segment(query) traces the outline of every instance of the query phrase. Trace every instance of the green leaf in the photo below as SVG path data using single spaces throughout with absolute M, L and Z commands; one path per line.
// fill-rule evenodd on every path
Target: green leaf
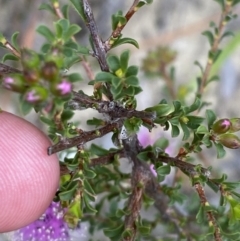
M 51 44 L 47 43 L 46 43 L 42 45 L 41 50 L 44 54 L 48 53 L 48 52 L 51 48 Z
M 227 190 L 232 190 L 236 189 L 240 187 L 240 182 L 223 182 L 223 184 L 229 189 Z
M 41 115 L 40 118 L 41 121 L 46 124 L 49 125 L 49 126 L 54 124 L 54 121 L 50 119 L 45 117 L 46 116 Z
M 125 16 L 124 17 L 122 11 L 118 11 L 117 13 L 112 15 L 112 30 L 115 30 L 118 26 L 122 26 L 122 25 L 126 24 L 127 20 Z
M 11 42 L 14 47 L 18 50 L 19 50 L 19 46 L 17 40 L 19 33 L 20 32 L 15 32 L 11 37 Z
M 76 192 L 78 184 L 76 182 L 75 185 L 72 186 L 71 189 L 65 190 L 67 191 L 62 191 L 58 194 L 60 199 L 60 200 L 64 201 L 68 201 L 72 199 L 74 196 Z
M 86 208 L 85 212 L 94 213 L 95 213 L 99 212 L 90 205 L 90 201 L 86 195 L 83 195 L 83 199 L 85 206 L 85 210 Z
M 154 142 L 153 147 L 154 148 L 156 149 L 157 148 L 163 151 L 165 151 L 165 149 L 169 146 L 169 142 L 168 139 L 167 139 L 163 137 L 162 137 L 158 139 Z
M 159 167 L 156 169 L 157 174 L 161 176 L 164 176 L 169 174 L 171 170 L 171 166 L 169 165 L 163 165 Z
M 88 179 L 92 179 L 96 177 L 96 173 L 93 171 L 89 169 L 85 168 L 84 171 L 84 177 Z
M 70 0 L 70 1 L 72 4 L 74 8 L 83 20 L 85 21 L 86 19 L 84 12 L 82 0 Z
M 81 59 L 78 55 L 74 55 L 70 57 L 65 57 L 64 60 L 64 68 L 69 69 L 71 67 L 75 64 L 81 61 Z
M 227 37 L 232 36 L 233 38 L 234 34 L 232 31 L 227 31 L 225 32 L 224 33 L 221 37 L 221 38 L 220 42 L 223 38 Z
M 205 221 L 205 215 L 204 206 L 202 205 L 201 204 L 198 212 L 196 216 L 196 219 L 197 223 L 201 224 L 202 223 Z
M 92 144 L 90 148 L 91 153 L 93 153 L 95 155 L 100 156 L 104 156 L 108 154 L 109 152 L 109 151 L 101 147 L 94 144 Z
M 66 41 L 67 41 L 77 33 L 81 30 L 81 26 L 80 28 L 77 24 L 72 24 L 63 35 L 63 39 Z
M 215 114 L 212 110 L 208 109 L 207 109 L 205 114 L 207 119 L 208 126 L 209 130 L 217 118 Z
M 83 80 L 82 79 L 81 75 L 78 73 L 71 73 L 73 74 L 69 74 L 67 77 L 69 81 L 70 80 L 71 82 L 75 82 Z
M 219 159 L 225 156 L 226 152 L 223 147 L 224 146 L 219 143 L 214 143 L 215 146 L 217 151 L 217 158 Z
M 183 141 L 187 140 L 190 136 L 190 132 L 186 124 L 185 124 L 181 122 L 180 123 L 181 127 L 183 131 L 184 135 L 183 136 L 183 140 L 182 138 Z
M 139 1 L 139 2 L 136 7 L 139 8 L 140 8 L 145 5 L 148 4 L 150 4 L 154 1 L 152 0 L 143 0 Z
M 74 112 L 71 110 L 66 110 L 66 109 L 62 112 L 61 116 L 61 120 L 64 121 L 70 120 L 74 115 Z
M 93 119 L 89 120 L 87 120 L 87 124 L 89 125 L 93 125 L 97 127 L 101 126 L 105 123 L 104 122 L 102 119 L 98 119 L 94 117 Z
M 205 31 L 201 34 L 207 37 L 210 44 L 210 46 L 212 46 L 214 41 L 214 37 L 212 32 L 208 30 L 206 31 Z
M 56 22 L 54 23 L 55 27 L 56 37 L 60 39 L 61 37 L 62 39 L 63 30 L 62 26 L 58 23 L 60 22 Z
M 112 84 L 114 88 L 118 88 L 122 83 L 121 79 L 117 77 L 114 77 L 112 80 Z
M 204 119 L 203 117 L 195 116 L 186 116 L 188 119 L 187 126 L 191 129 L 197 129 L 199 126 L 204 120 Z
M 215 81 L 219 81 L 219 76 L 218 75 L 214 75 L 208 79 L 207 84 L 209 84 L 211 82 Z
M 209 187 L 215 192 L 217 193 L 219 190 L 219 186 L 210 180 L 209 180 L 206 182 Z
M 126 73 L 125 72 L 125 77 L 134 76 L 136 76 L 138 73 L 138 67 L 136 66 L 130 66 L 129 68 L 128 66 Z
M 33 105 L 26 101 L 22 99 L 21 102 L 21 112 L 24 114 L 22 115 L 26 115 L 29 114 L 32 109 L 33 109 Z
M 171 132 L 172 137 L 177 137 L 180 133 L 178 126 L 172 125 Z
M 136 40 L 135 40 L 131 38 L 120 38 L 116 40 L 111 47 L 112 48 L 119 46 L 123 44 L 129 44 L 133 45 L 137 48 L 139 48 L 139 46 Z
M 42 3 L 39 8 L 39 10 L 46 10 L 50 12 L 54 15 L 55 15 L 55 12 L 53 8 L 50 4 L 46 3 Z
M 137 230 L 138 230 L 141 235 L 149 235 L 151 230 L 151 227 L 149 226 L 138 226 Z
M 69 6 L 70 5 L 67 4 L 63 5 L 61 11 L 62 9 L 62 13 L 64 17 L 64 18 L 69 19 Z
M 112 240 L 112 238 L 117 237 L 119 238 L 120 237 L 124 230 L 124 225 L 122 224 L 114 228 L 107 228 L 103 229 L 104 234 Z
M 209 132 L 205 126 L 201 125 L 197 128 L 196 133 L 199 134 L 209 134 Z
M 79 45 L 78 48 L 78 53 L 86 55 L 89 55 L 90 50 L 86 47 L 82 46 Z
M 140 152 L 137 156 L 138 159 L 142 161 L 148 161 L 149 159 L 148 154 L 149 156 L 149 151 L 142 151 L 144 152 Z
M 2 61 L 3 63 L 8 60 L 15 61 L 19 61 L 19 58 L 12 54 L 8 54 L 10 53 L 6 54 L 5 54 L 2 59 Z
M 114 74 L 117 70 L 121 69 L 120 61 L 119 61 L 118 57 L 114 55 L 115 56 L 110 56 L 107 58 L 107 62 L 109 66 L 109 67 Z
M 139 118 L 133 117 L 129 119 L 127 119 L 124 121 L 124 125 L 128 133 L 137 133 L 142 124 L 142 120 Z
M 90 184 L 85 178 L 83 182 L 83 183 L 85 190 L 87 190 L 88 193 L 85 192 L 84 196 L 86 196 L 87 193 L 88 197 L 88 199 L 89 197 L 90 199 L 89 194 L 93 195 L 91 197 L 92 202 L 93 201 L 95 200 L 95 193 Z
M 158 105 L 151 107 L 145 109 L 145 111 L 150 112 L 156 112 L 157 116 L 165 116 L 169 114 L 170 112 L 171 114 L 172 108 L 173 107 L 168 104 L 158 104 Z
M 181 109 L 181 102 L 179 101 L 173 101 L 174 111 L 175 112 L 179 112 Z
M 204 71 L 204 70 L 203 66 L 197 61 L 195 61 L 194 64 L 196 65 L 200 68 L 201 72 L 202 75 Z
M 199 98 L 196 98 L 194 102 L 191 106 L 187 107 L 184 107 L 183 110 L 185 114 L 187 114 L 195 111 L 198 110 L 201 105 L 201 102 Z
M 113 77 L 115 77 L 115 76 L 108 72 L 101 72 L 97 74 L 95 78 L 95 81 L 97 81 L 111 83 Z
M 115 100 L 119 99 L 126 95 L 126 91 L 123 91 L 123 85 L 118 85 L 116 88 L 113 84 L 110 89 L 110 90 L 113 95 Z M 116 80 L 115 78 L 112 80 Z
M 129 56 L 130 53 L 129 50 L 127 50 L 123 52 L 120 57 L 120 62 L 121 68 L 124 73 L 126 72 L 128 66 Z
M 72 48 L 69 48 L 64 46 L 62 50 L 62 52 L 64 55 L 64 56 L 68 57 L 72 57 L 73 56 L 73 52 Z
M 53 41 L 54 43 L 55 37 L 55 36 L 52 32 L 48 27 L 44 25 L 40 25 L 37 29 L 36 31 L 40 34 L 44 36 L 47 40 L 48 41 L 52 43 Z
M 138 86 L 139 85 L 139 81 L 137 77 L 135 76 L 130 76 L 126 78 L 125 81 L 126 84 L 132 86 Z

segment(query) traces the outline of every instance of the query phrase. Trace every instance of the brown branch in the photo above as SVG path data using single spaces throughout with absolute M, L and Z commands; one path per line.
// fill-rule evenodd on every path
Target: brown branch
M 0 76 L 9 74 L 14 73 L 22 73 L 22 71 L 17 69 L 4 64 L 0 63 Z
M 144 170 L 144 166 L 140 165 L 134 165 L 133 169 L 131 182 L 132 186 L 132 193 L 128 201 L 128 205 L 127 206 L 130 213 L 129 215 L 126 215 L 124 223 L 125 229 L 126 230 L 130 230 L 131 234 L 132 235 L 123 238 L 124 241 L 131 241 L 135 240 L 137 232 L 136 222 L 139 216 L 142 202 L 142 199 L 144 191 L 146 184 L 149 180 L 149 176 L 147 174 L 146 176 L 146 171 Z
M 63 19 L 64 17 L 59 6 L 59 2 L 58 1 L 54 1 L 52 4 L 53 8 L 55 12 L 55 13 L 59 19 Z
M 10 42 L 6 41 L 7 42 L 3 43 L 4 46 L 13 53 L 16 57 L 21 58 L 21 54 L 19 52 Z
M 232 8 L 231 1 L 226 1 L 225 3 L 225 7 L 222 12 L 218 27 L 218 34 L 215 34 L 214 37 L 214 41 L 210 50 L 209 53 L 215 53 L 218 51 L 218 47 L 221 39 L 221 35 L 226 24 L 225 19 L 227 15 L 231 12 Z M 209 58 L 206 66 L 202 77 L 201 82 L 197 95 L 200 96 L 203 94 L 205 86 L 206 86 L 209 76 L 213 63 L 213 59 Z
M 106 114 L 107 114 L 112 118 L 110 119 L 124 118 L 128 118 L 135 117 L 140 118 L 145 122 L 151 123 L 154 126 L 153 121 L 156 117 L 154 113 L 151 112 L 141 111 L 130 109 L 130 110 L 125 108 L 121 105 L 118 103 L 114 101 L 102 101 L 96 100 L 83 93 L 73 92 L 73 98 L 68 102 L 68 106 L 72 109 L 76 110 L 78 109 L 80 110 L 88 108 L 96 109 L 99 113 Z
M 180 169 L 186 174 L 191 177 L 192 176 L 199 175 L 199 174 L 203 175 L 208 178 L 210 175 L 211 174 L 209 170 L 205 168 L 201 167 L 200 168 L 200 174 L 198 170 L 197 171 L 197 166 L 187 162 L 181 160 L 177 158 L 161 155 L 160 154 L 157 158 L 153 153 L 149 152 L 148 157 L 155 162 L 163 162 L 179 168 Z
M 120 37 L 122 31 L 132 16 L 136 13 L 138 9 L 137 6 L 139 2 L 139 0 L 134 0 L 134 1 L 132 5 L 128 11 L 125 16 L 126 20 L 126 23 L 121 25 L 118 25 L 114 31 L 112 32 L 110 37 L 105 42 L 105 47 L 108 52 L 110 50 L 113 43 L 114 43 L 114 39 L 116 39 Z
M 119 121 L 120 122 L 109 123 L 104 126 L 104 127 L 91 131 L 82 131 L 78 136 L 71 138 L 61 140 L 56 144 L 48 148 L 48 155 L 51 155 L 60 151 L 68 149 L 75 146 L 83 145 L 87 142 L 103 136 L 110 132 L 114 131 L 115 129 L 119 129 L 122 127 L 122 123 Z
M 220 229 L 217 223 L 212 211 L 207 211 L 207 217 L 208 219 L 210 228 L 212 226 L 213 226 L 215 231 L 214 230 L 214 235 L 215 241 L 222 241 L 220 230 Z M 203 186 L 199 183 L 195 183 L 194 186 L 197 192 L 200 199 L 201 205 L 204 206 L 209 206 L 209 204 L 206 198 L 205 193 Z
M 86 19 L 86 25 L 88 28 L 92 38 L 93 44 L 93 54 L 97 59 L 99 63 L 101 70 L 104 71 L 108 72 L 110 70 L 109 69 L 106 58 L 106 53 L 105 46 L 99 35 L 99 33 L 97 25 L 93 15 L 92 10 L 88 2 L 88 0 L 82 0 L 83 6 L 84 11 Z

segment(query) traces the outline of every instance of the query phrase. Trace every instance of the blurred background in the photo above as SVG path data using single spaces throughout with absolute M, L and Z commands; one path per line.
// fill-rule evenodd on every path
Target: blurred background
M 111 50 L 109 54 L 118 54 L 125 49 L 131 49 L 130 65 L 143 66 L 143 62 L 150 50 L 154 51 L 159 47 L 166 47 L 176 54 L 170 66 L 175 66 L 175 80 L 173 88 L 177 96 L 184 99 L 189 105 L 193 102 L 196 91 L 196 77 L 200 75 L 200 69 L 193 63 L 196 59 L 205 67 L 208 51 L 210 47 L 206 37 L 201 34 L 204 30 L 209 29 L 209 24 L 212 20 L 218 24 L 220 18 L 221 10 L 218 4 L 212 0 L 191 1 L 187 0 L 156 0 L 150 5 L 142 8 L 135 14 L 126 27 L 123 32 L 124 37 L 131 37 L 138 41 L 140 49 L 127 45 Z M 220 81 L 211 83 L 206 89 L 203 96 L 205 101 L 211 103 L 207 108 L 215 110 L 219 118 L 230 117 L 240 117 L 239 105 L 240 101 L 240 84 L 239 80 L 240 74 L 240 42 L 239 33 L 240 19 L 238 18 L 228 24 L 227 29 L 235 32 L 235 37 L 227 38 L 219 45 L 227 49 L 223 58 L 215 69 L 216 74 L 220 74 Z M 35 33 L 36 26 L 44 24 L 53 29 L 52 22 L 58 20 L 46 11 L 38 10 L 39 5 L 48 1 L 38 0 L 20 0 L 16 1 L 0 0 L 0 30 L 7 39 L 16 31 L 20 32 L 19 38 L 20 46 L 38 50 L 45 41 L 43 37 Z M 134 1 L 126 0 L 89 0 L 94 12 L 96 21 L 103 40 L 107 39 L 111 33 L 111 15 L 122 9 L 124 14 Z M 157 104 L 163 97 L 172 101 L 172 96 L 167 94 L 164 80 L 159 76 L 149 76 L 141 69 L 139 75 L 143 90 L 138 97 L 138 109 L 143 109 L 151 105 Z M 203 161 L 206 166 L 213 165 L 217 173 L 222 170 L 228 174 L 230 180 L 240 180 L 239 150 L 229 150 L 226 158 L 217 161 L 215 150 L 212 151 L 204 151 L 204 158 L 196 160 L 199 162 Z M 4 110 L 21 115 L 17 94 L 0 89 L 0 107 Z M 77 23 L 82 27 L 82 31 L 76 36 L 78 41 L 84 45 L 88 43 L 88 31 L 79 17 L 74 10 L 70 8 L 70 19 L 72 23 Z M 87 86 L 88 78 L 79 64 L 73 71 L 80 71 L 81 75 L 87 80 L 75 88 L 83 88 L 87 92 L 91 93 L 91 87 Z M 41 128 L 37 115 L 33 112 L 24 117 Z M 89 60 L 96 74 L 99 70 L 96 61 L 90 56 Z M 81 122 L 86 127 L 84 119 L 89 117 L 80 113 Z M 11 240 L 8 235 L 0 236 L 0 241 Z M 7 53 L 5 49 L 0 49 L 0 57 Z M 19 68 L 14 62 L 9 61 L 5 63 Z M 181 136 L 171 142 L 181 143 Z M 236 7 L 233 12 L 240 13 L 240 8 Z M 61 0 L 60 4 L 66 4 L 68 0 Z M 170 133 L 164 135 L 170 138 Z M 158 134 L 162 131 L 157 129 Z M 109 145 L 104 143 L 105 147 Z

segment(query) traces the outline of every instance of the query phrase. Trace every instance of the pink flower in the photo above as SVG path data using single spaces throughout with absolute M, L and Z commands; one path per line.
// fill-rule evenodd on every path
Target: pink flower
M 65 79 L 63 79 L 62 82 L 61 82 L 57 85 L 57 89 L 60 91 L 61 95 L 65 95 L 69 94 L 72 90 L 72 86 L 71 82 L 70 82 Z
M 28 102 L 33 103 L 34 103 L 41 99 L 41 97 L 37 94 L 35 90 L 31 90 L 31 91 L 27 93 L 25 98 Z
M 10 77 L 5 77 L 3 80 L 3 86 L 8 89 L 11 89 L 11 84 L 15 83 L 14 82 L 14 79 Z

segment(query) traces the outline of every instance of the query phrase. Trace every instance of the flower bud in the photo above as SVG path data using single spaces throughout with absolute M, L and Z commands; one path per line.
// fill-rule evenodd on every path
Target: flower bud
M 219 135 L 216 140 L 224 146 L 231 149 L 236 149 L 240 148 L 240 140 L 236 135 L 228 133 L 220 135 Z
M 58 69 L 55 62 L 54 61 L 50 61 L 45 63 L 41 70 L 41 73 L 44 79 L 51 81 L 54 81 L 56 77 L 58 74 Z
M 26 85 L 25 85 L 23 76 L 20 74 L 12 74 L 8 76 L 4 76 L 2 79 L 2 86 L 6 89 L 21 93 L 23 93 L 26 89 Z
M 38 82 L 40 77 L 39 78 L 39 74 L 37 70 L 33 69 L 28 69 L 30 70 L 24 70 L 24 72 L 23 72 L 25 80 L 30 83 L 34 83 Z
M 230 119 L 231 125 L 229 131 L 230 132 L 236 132 L 240 130 L 240 118 L 232 118 Z
M 214 133 L 218 134 L 222 134 L 227 132 L 230 128 L 231 127 L 231 123 L 230 120 L 225 118 L 226 119 L 221 119 L 217 121 L 213 124 L 212 129 L 214 132 Z
M 22 63 L 24 67 L 24 69 L 31 69 L 38 68 L 40 64 L 40 59 L 37 53 L 31 50 L 27 49 L 23 49 L 22 52 L 21 57 L 22 55 Z
M 52 93 L 58 96 L 64 96 L 69 95 L 72 91 L 72 83 L 70 82 L 66 79 L 62 79 L 62 81 L 58 83 L 54 83 L 51 85 L 51 89 Z
M 31 88 L 25 93 L 25 100 L 30 103 L 34 103 L 33 104 L 41 102 L 47 99 L 48 95 L 48 90 L 43 87 L 39 86 L 35 86 Z

